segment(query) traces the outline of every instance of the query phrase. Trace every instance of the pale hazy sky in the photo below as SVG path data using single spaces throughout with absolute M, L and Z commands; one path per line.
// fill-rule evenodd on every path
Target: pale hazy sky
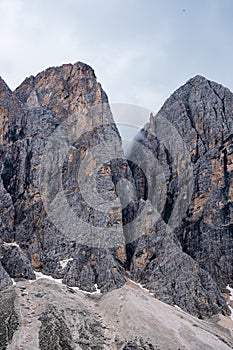
M 128 103 L 145 107 L 154 111 L 158 110 L 166 98 L 177 88 L 191 77 L 197 74 L 203 75 L 212 80 L 219 82 L 233 90 L 233 0 L 97 0 L 0 0 L 0 45 L 1 49 L 0 62 L 0 74 L 12 89 L 19 85 L 26 76 L 34 75 L 47 67 L 71 62 L 82 61 L 91 65 L 95 70 L 98 79 L 102 84 L 109 97 L 110 102 Z

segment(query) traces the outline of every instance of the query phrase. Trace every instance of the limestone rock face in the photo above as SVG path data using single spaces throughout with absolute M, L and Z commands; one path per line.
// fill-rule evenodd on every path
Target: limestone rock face
M 93 69 L 81 62 L 48 69 L 33 77 L 29 77 L 13 92 L 0 80 L 0 284 L 2 290 L 13 284 L 11 278 L 18 280 L 35 279 L 34 270 L 62 280 L 72 294 L 75 286 L 87 292 L 106 292 L 124 286 L 128 275 L 148 288 L 155 297 L 171 305 L 177 305 L 195 316 L 201 317 L 221 313 L 228 315 L 229 311 L 219 289 L 232 282 L 232 123 L 233 97 L 229 90 L 198 76 L 176 91 L 166 102 L 156 117 L 151 116 L 150 120 L 138 136 L 129 161 L 124 156 L 119 133 L 113 119 L 105 92 L 97 81 Z M 61 330 L 61 343 L 72 349 L 73 340 L 72 327 L 68 330 L 63 313 L 58 310 L 57 305 L 52 305 L 47 312 L 43 309 L 35 325 L 38 329 L 41 322 L 39 347 L 46 348 L 46 331 L 57 319 L 52 334 L 53 340 Z M 146 337 L 141 342 L 137 339 L 113 340 L 117 348 L 140 348 L 142 343 L 145 349 L 153 346 Z M 85 324 L 102 334 L 102 326 L 89 318 L 79 329 L 81 349 L 88 348 Z M 98 338 L 95 346 L 101 348 L 103 340 Z M 31 337 L 26 329 L 22 329 L 26 339 Z
M 133 279 L 139 282 L 144 286 L 149 289 L 156 298 L 171 305 L 176 305 L 194 315 L 201 317 L 208 317 L 214 314 L 221 312 L 228 315 L 228 310 L 224 298 L 222 297 L 217 285 L 206 271 L 200 268 L 197 262 L 193 260 L 190 256 L 184 253 L 181 246 L 173 232 L 169 231 L 160 219 L 156 224 L 150 228 L 150 234 L 146 233 L 130 246 L 132 256 L 130 267 L 130 272 Z
M 0 205 L 0 211 L 1 215 L 0 220 L 0 228 L 2 235 L 3 235 L 8 238 L 12 238 L 13 240 L 13 228 L 14 218 L 15 212 L 11 196 L 10 195 L 5 189 L 1 178 L 0 181 L 0 196 L 1 200 Z
M 10 244 L 4 243 L 0 245 L 1 263 L 6 272 L 8 273 L 10 277 L 16 280 L 25 279 L 35 279 L 35 276 L 31 262 L 26 254 L 17 246 L 13 244 Z
M 156 116 L 151 118 L 136 138 L 136 143 L 132 150 L 131 158 L 136 157 L 143 145 L 150 155 L 147 160 L 141 156 L 144 172 L 137 166 L 131 164 L 132 171 L 138 191 L 138 200 L 149 200 L 155 213 L 150 215 L 152 224 L 144 230 L 145 236 L 138 239 L 133 243 L 129 243 L 127 248 L 130 258 L 130 271 L 135 278 L 154 292 L 156 296 L 162 300 L 177 304 L 192 313 L 201 315 L 210 314 L 219 308 L 226 309 L 217 285 L 221 288 L 233 284 L 232 268 L 233 264 L 233 204 L 232 200 L 233 176 L 232 134 L 233 130 L 233 94 L 227 89 L 200 76 L 196 76 L 175 92 L 165 103 Z M 138 222 L 134 222 L 131 228 L 136 238 L 140 236 L 142 222 L 148 218 L 148 213 L 144 213 Z M 162 187 L 159 192 L 156 182 L 162 183 Z M 157 162 L 157 166 L 152 165 L 155 158 Z M 160 198 L 157 193 L 165 194 Z
M 12 282 L 10 277 L 2 266 L 2 264 L 0 264 L 0 290 L 4 290 L 3 289 L 12 285 Z
M 180 107 L 182 111 L 182 117 L 185 123 L 189 123 L 189 134 L 180 127 L 178 128 L 178 123 L 168 110 L 169 106 L 164 106 L 164 111 L 171 123 L 176 123 L 178 130 L 184 139 L 192 158 L 195 179 L 193 195 L 187 214 L 180 227 L 177 228 L 176 233 L 185 251 L 199 262 L 200 266 L 207 270 L 218 283 L 222 287 L 233 282 L 233 199 L 233 145 L 232 141 L 233 129 L 233 95 L 227 88 L 198 76 L 188 82 L 186 87 L 181 88 L 173 98 L 177 99 L 180 95 Z M 193 140 L 189 135 L 193 134 Z M 179 109 L 175 112 L 179 114 Z
M 1 206 L 1 238 L 6 242 L 17 242 L 31 261 L 31 265 L 36 269 L 63 279 L 68 285 L 77 286 L 88 291 L 93 291 L 95 283 L 105 290 L 123 285 L 125 281 L 122 267 L 126 259 L 124 235 L 122 225 L 122 207 L 112 178 L 116 176 L 123 179 L 132 175 L 124 158 L 119 134 L 112 117 L 106 95 L 97 81 L 93 70 L 85 64 L 77 63 L 48 69 L 34 77 L 27 78 L 15 92 L 11 92 L 5 83 L 1 80 L 1 179 L 0 184 Z M 24 276 L 29 277 L 30 273 Z

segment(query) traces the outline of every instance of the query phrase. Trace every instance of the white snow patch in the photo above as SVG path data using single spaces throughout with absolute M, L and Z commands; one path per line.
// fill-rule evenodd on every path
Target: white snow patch
M 3 242 L 3 246 L 12 247 L 14 246 L 20 248 L 18 244 L 16 242 L 6 243 L 8 242 Z
M 129 280 L 130 282 L 139 287 L 139 288 L 153 296 L 155 295 L 152 293 L 147 289 L 141 285 L 141 284 L 134 281 L 130 279 Z
M 85 291 L 81 289 L 78 287 L 73 287 L 67 286 L 70 288 L 75 291 L 78 291 L 88 295 L 101 294 L 101 293 L 100 289 L 98 289 L 96 284 L 95 283 L 96 291 L 92 292 Z
M 101 294 L 101 293 L 100 289 L 99 289 L 97 284 L 94 285 L 96 289 L 97 290 L 93 293 L 96 293 Z
M 67 259 L 62 260 L 58 263 L 60 263 L 60 265 L 62 268 L 63 269 L 66 267 L 69 261 L 73 261 L 73 258 L 69 258 Z
M 36 280 L 30 280 L 28 281 L 31 283 L 35 282 L 37 280 L 42 279 L 48 279 L 57 283 L 61 284 L 66 287 L 68 287 L 74 290 L 74 291 L 78 291 L 83 293 L 86 294 L 90 295 L 97 294 L 101 294 L 101 292 L 98 288 L 97 284 L 95 284 L 96 291 L 92 292 L 88 292 L 83 290 L 78 287 L 72 287 L 65 285 L 67 284 L 62 283 L 62 279 L 56 279 L 51 276 L 43 274 L 44 273 L 39 272 L 35 272 L 36 278 Z
M 181 310 L 181 309 L 178 305 L 174 305 L 174 307 Z
M 230 300 L 233 300 L 233 288 L 231 288 L 228 284 L 226 288 L 230 291 Z M 228 303 L 228 306 L 231 312 L 231 316 L 230 316 L 233 321 L 233 309 Z
M 35 272 L 36 278 L 36 280 L 43 279 L 48 279 L 54 281 L 54 282 L 62 284 L 62 279 L 56 279 L 51 276 L 43 274 L 44 273 L 39 272 Z M 30 280 L 30 284 L 31 283 L 35 282 L 35 280 Z
M 226 288 L 230 291 L 230 300 L 233 300 L 233 288 L 231 288 L 228 284 Z
M 15 285 L 16 287 L 16 283 L 14 279 L 12 277 L 11 279 L 14 287 Z

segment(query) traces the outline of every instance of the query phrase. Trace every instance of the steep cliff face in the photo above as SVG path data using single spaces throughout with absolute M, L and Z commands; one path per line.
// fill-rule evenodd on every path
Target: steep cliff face
M 33 77 L 27 78 L 14 93 L 0 79 L 0 236 L 0 290 L 12 285 L 12 280 L 35 279 L 35 270 L 60 279 L 67 285 L 93 293 L 98 289 L 105 292 L 125 285 L 127 273 L 147 287 L 154 296 L 171 305 L 177 305 L 192 314 L 201 317 L 219 313 L 230 314 L 219 288 L 232 283 L 232 115 L 233 102 L 232 94 L 226 89 L 201 77 L 194 78 L 174 93 L 164 105 L 156 117 L 151 116 L 150 121 L 140 133 L 127 162 L 123 153 L 120 137 L 112 116 L 106 95 L 97 81 L 93 70 L 82 62 L 48 69 Z M 56 309 L 51 308 L 47 314 L 41 311 L 42 334 L 57 314 Z
M 193 196 L 187 214 L 181 226 L 177 228 L 176 233 L 185 251 L 195 259 L 203 268 L 207 270 L 218 283 L 222 287 L 233 283 L 233 225 L 233 150 L 232 146 L 233 124 L 233 95 L 227 88 L 198 76 L 190 81 L 183 87 L 177 91 L 172 102 L 165 105 L 161 112 L 165 114 L 170 122 L 176 126 L 185 142 L 192 158 L 194 175 L 194 187 Z M 175 117 L 179 115 L 187 125 L 189 133 L 182 129 L 180 121 Z M 175 115 L 171 113 L 171 105 L 178 104 Z
M 130 270 L 134 277 L 139 281 L 143 283 L 161 299 L 172 303 L 176 303 L 192 313 L 208 314 L 224 306 L 216 283 L 221 288 L 233 283 L 232 267 L 233 263 L 233 208 L 232 204 L 233 174 L 232 138 L 233 126 L 233 94 L 227 89 L 200 76 L 196 76 L 175 92 L 167 101 L 155 117 L 151 116 L 150 122 L 141 131 L 137 138 L 130 158 L 136 157 L 140 149 L 144 148 L 150 155 L 146 161 L 141 156 L 144 171 L 138 166 L 131 164 L 132 170 L 138 190 L 138 199 L 147 199 L 154 211 L 151 221 L 152 225 L 144 230 L 145 236 L 140 238 L 133 244 L 129 243 L 127 249 L 130 255 Z M 135 222 L 132 228 L 136 237 L 140 236 L 141 226 L 140 222 Z M 158 187 L 156 183 L 160 177 L 162 185 L 162 199 L 158 197 Z M 149 214 L 144 213 L 140 221 L 147 219 Z M 163 223 L 158 226 L 158 212 Z M 155 158 L 157 162 L 157 166 L 152 165 Z
M 16 241 L 31 261 L 34 268 L 63 279 L 66 283 L 90 291 L 96 290 L 95 284 L 104 291 L 119 286 L 125 283 L 123 268 L 125 261 L 125 244 L 122 223 L 121 205 L 112 179 L 116 176 L 123 179 L 132 176 L 123 154 L 120 137 L 109 108 L 107 98 L 90 67 L 81 63 L 48 69 L 34 77 L 27 78 L 13 94 L 3 81 L 1 85 L 1 180 L 0 184 L 1 198 L 1 238 L 7 243 Z M 13 272 L 9 270 L 11 277 L 15 277 Z

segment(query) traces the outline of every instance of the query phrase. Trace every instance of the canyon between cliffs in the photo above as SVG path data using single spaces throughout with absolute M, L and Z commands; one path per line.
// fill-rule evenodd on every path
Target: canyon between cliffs
M 170 96 L 156 115 L 147 115 L 148 121 L 133 140 L 126 155 L 123 150 L 121 137 L 114 120 L 107 96 L 98 82 L 92 68 L 80 62 L 50 68 L 25 80 L 13 93 L 4 81 L 0 78 L 0 350 L 63 350 L 77 349 L 154 350 L 225 350 L 233 348 L 233 270 L 233 95 L 230 90 L 201 76 L 193 77 Z

